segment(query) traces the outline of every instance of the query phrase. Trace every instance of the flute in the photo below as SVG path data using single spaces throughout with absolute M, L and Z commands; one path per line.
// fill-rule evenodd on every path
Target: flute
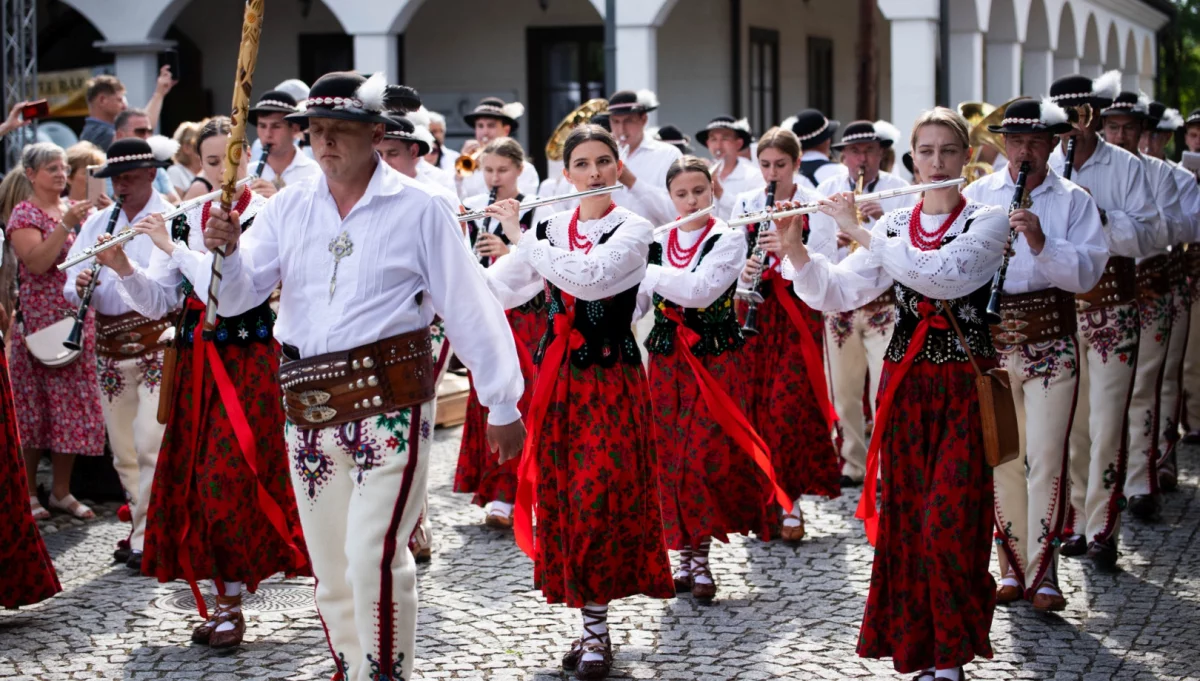
M 856 202 L 879 201 L 897 196 L 934 190 L 957 186 L 966 182 L 965 178 L 959 177 L 942 181 L 909 186 L 860 195 L 855 198 Z M 782 218 L 815 213 L 819 211 L 819 206 L 815 204 L 809 204 L 793 209 L 776 212 L 768 210 L 760 211 L 742 216 L 728 222 L 730 227 L 737 227 L 760 222 L 777 220 Z
M 989 300 L 986 307 L 985 320 L 990 326 L 998 324 L 1003 320 L 1000 312 L 1002 291 L 1006 278 L 1006 274 L 1010 259 L 1009 254 L 1016 236 L 1015 231 L 1010 227 L 1002 262 L 993 279 Z M 1023 199 L 1030 163 L 1026 161 L 1021 164 L 1015 184 L 1014 195 L 1009 207 L 1009 215 L 1020 207 Z
M 612 193 L 622 188 L 621 184 L 588 190 L 563 195 L 537 199 L 519 204 L 521 213 L 531 209 L 550 204 L 592 196 Z M 487 216 L 486 211 L 477 211 L 458 214 L 455 218 L 460 222 L 466 222 L 480 220 Z
M 91 270 L 92 277 L 81 297 L 81 302 L 74 319 L 74 324 L 70 333 L 62 343 L 68 350 L 77 351 L 82 349 L 84 325 L 92 296 L 98 281 L 101 266 L 97 263 Z M 118 195 L 113 205 L 113 210 L 106 227 L 106 234 L 112 233 L 119 218 L 125 195 Z
M 714 209 L 714 205 L 700 209 L 688 215 L 666 224 L 659 226 L 654 229 L 654 236 L 657 238 L 673 229 L 689 222 L 697 218 L 709 215 Z
M 84 249 L 58 266 L 57 270 L 62 271 L 77 264 L 93 258 L 99 253 L 130 240 L 140 234 L 134 229 L 125 229 L 109 240 Z M 168 222 L 196 207 L 215 199 L 221 195 L 222 190 L 217 190 L 207 194 L 182 202 L 174 209 L 164 214 L 163 219 Z M 237 183 L 240 188 L 257 178 L 251 177 L 245 177 Z

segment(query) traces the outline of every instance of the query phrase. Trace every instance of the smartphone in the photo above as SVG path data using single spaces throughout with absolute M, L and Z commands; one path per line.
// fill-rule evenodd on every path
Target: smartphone
M 178 50 L 173 49 L 168 49 L 158 54 L 158 61 L 159 69 L 165 65 L 169 67 L 172 78 L 176 81 L 181 80 L 180 62 Z
M 100 195 L 105 193 L 106 189 L 106 185 L 104 179 L 94 177 L 95 170 L 104 167 L 101 165 L 89 165 L 87 168 L 87 189 L 86 198 L 90 201 L 94 199 Z
M 34 120 L 40 118 L 46 118 L 49 114 L 49 107 L 47 99 L 41 99 L 29 103 L 23 107 L 21 112 L 23 120 Z
M 1200 171 L 1200 153 L 1185 151 L 1183 151 L 1181 165 L 1186 169 L 1195 172 Z

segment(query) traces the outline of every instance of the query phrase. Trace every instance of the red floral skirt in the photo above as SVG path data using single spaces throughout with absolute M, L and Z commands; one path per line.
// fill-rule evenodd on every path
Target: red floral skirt
M 733 440 L 713 417 L 690 367 L 679 351 L 667 355 L 652 355 L 649 370 L 652 402 L 657 420 L 658 479 L 665 538 L 669 549 L 678 550 L 693 546 L 710 536 L 728 542 L 727 534 L 757 532 L 761 538 L 769 539 L 777 514 L 764 514 L 772 495 L 766 475 L 756 466 L 748 453 Z M 698 359 L 721 385 L 732 401 L 746 411 L 746 358 L 738 351 L 728 351 L 716 356 L 703 356 Z
M 595 366 L 580 370 L 566 363 L 559 369 L 555 394 L 549 401 L 537 452 L 535 588 L 540 588 L 548 602 L 580 607 L 589 602 L 601 604 L 640 593 L 653 598 L 674 598 L 675 590 L 663 533 L 663 523 L 658 494 L 653 425 L 646 379 L 641 365 L 619 364 L 608 369 Z
M 865 613 L 856 650 L 861 657 L 892 658 L 897 672 L 910 673 L 933 666 L 944 668 L 966 664 L 976 657 L 992 658 L 989 634 L 995 603 L 995 583 L 989 571 L 993 518 L 992 471 L 985 459 L 974 372 L 968 363 L 937 364 L 914 362 L 896 393 L 889 422 L 878 426 L 884 429 L 881 453 L 880 525 Z M 897 365 L 888 361 L 881 372 L 881 395 Z
M 52 562 L 30 510 L 27 477 L 12 394 L 7 360 L 0 345 L 0 567 L 0 608 L 11 608 L 38 603 L 60 592 L 61 588 Z
M 488 409 L 480 404 L 472 379 L 469 375 L 470 387 L 453 490 L 459 493 L 473 493 L 472 503 L 482 506 L 495 500 L 511 503 L 515 503 L 519 457 L 498 465 L 498 454 L 491 451 L 486 436 Z M 527 353 L 521 362 L 525 386 L 525 391 L 518 406 L 523 415 L 527 415 L 535 380 L 532 359 L 546 327 L 546 312 L 527 312 L 514 309 L 506 311 L 519 351 Z
M 193 393 L 194 359 L 193 346 L 182 344 L 177 361 L 174 398 L 155 474 L 148 510 L 143 572 L 163 582 L 185 578 L 183 543 L 194 578 L 244 582 L 252 593 L 260 581 L 277 573 L 311 576 L 311 566 L 294 553 L 269 519 L 258 498 L 261 484 L 282 511 L 292 544 L 307 555 L 289 476 L 289 460 L 284 438 L 284 416 L 278 379 L 278 359 L 275 343 L 252 343 L 246 346 L 230 344 L 217 348 L 256 440 L 256 471 L 246 461 L 216 387 L 211 369 L 205 366 L 201 395 Z M 194 400 L 200 400 L 200 422 L 193 421 Z
M 840 462 L 825 415 L 821 411 L 813 384 L 808 373 L 801 348 L 800 333 L 775 295 L 770 295 L 757 309 L 758 335 L 749 337 L 744 349 L 750 365 L 750 410 L 747 415 L 764 442 L 770 447 L 778 484 L 793 500 L 802 495 L 817 495 L 833 498 L 839 496 Z M 819 348 L 823 347 L 823 316 L 793 297 L 807 325 L 807 330 Z

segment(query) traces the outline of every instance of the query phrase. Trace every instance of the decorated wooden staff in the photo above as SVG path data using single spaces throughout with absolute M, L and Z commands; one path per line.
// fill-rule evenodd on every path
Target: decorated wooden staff
M 245 143 L 245 128 L 260 40 L 265 0 L 247 0 L 246 5 L 230 117 L 232 123 L 225 156 L 222 184 L 221 209 L 227 213 L 231 210 L 237 189 L 237 174 Z M 211 276 L 202 334 L 205 340 L 212 340 L 215 330 L 224 255 L 223 249 L 216 249 L 213 254 Z

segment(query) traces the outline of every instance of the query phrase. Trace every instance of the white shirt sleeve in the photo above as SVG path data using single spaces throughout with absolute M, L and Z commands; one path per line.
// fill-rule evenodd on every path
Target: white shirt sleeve
M 218 315 L 228 317 L 247 312 L 266 300 L 282 279 L 282 264 L 278 233 L 278 213 L 282 210 L 280 201 L 272 199 L 256 216 L 253 227 L 242 234 L 237 249 L 224 259 L 218 310 Z M 209 275 L 197 273 L 197 277 L 204 281 L 192 280 L 200 299 L 207 301 Z M 213 254 L 204 255 L 203 260 L 194 265 L 201 273 L 211 269 Z
M 518 249 L 509 256 L 522 259 L 548 281 L 577 298 L 590 301 L 603 299 L 638 285 L 645 274 L 650 244 L 653 239 L 653 228 L 649 223 L 630 214 L 605 243 L 595 245 L 590 252 L 572 251 L 554 246 L 547 240 L 533 240 L 527 245 L 524 237 Z
M 745 262 L 746 242 L 744 234 L 732 230 L 720 235 L 715 246 L 700 262 L 694 271 L 674 268 L 669 266 L 651 265 L 647 267 L 646 278 L 639 290 L 639 294 L 656 292 L 672 302 L 687 308 L 701 308 L 710 305 L 724 293 L 737 279 Z M 648 303 L 644 310 L 650 310 Z
M 118 293 L 128 306 L 145 317 L 156 320 L 164 318 L 182 302 L 182 293 L 180 287 L 183 279 L 178 269 L 171 265 L 171 258 L 156 248 L 152 254 L 147 268 L 134 266 L 135 271 L 128 277 L 118 277 L 115 287 Z
M 1131 172 L 1127 174 L 1126 186 L 1118 189 L 1114 198 L 1119 202 L 1119 208 L 1106 211 L 1107 223 L 1104 228 L 1106 243 L 1113 256 L 1142 257 L 1165 249 L 1170 240 L 1169 224 L 1161 219 L 1153 200 L 1143 163 L 1130 164 Z
M 1067 238 L 1048 237 L 1041 252 L 1033 256 L 1034 270 L 1047 279 L 1052 286 L 1074 293 L 1083 293 L 1091 290 L 1099 281 L 1108 258 L 1108 253 L 1096 204 L 1081 188 L 1070 189 Z
M 476 266 L 483 272 L 489 288 L 505 309 L 510 309 L 520 306 L 545 291 L 542 276 L 526 262 L 513 256 L 527 239 L 531 245 L 536 239 L 531 235 L 522 238 L 520 244 L 510 247 L 510 253 L 498 259 L 487 268 L 483 268 L 477 261 Z

